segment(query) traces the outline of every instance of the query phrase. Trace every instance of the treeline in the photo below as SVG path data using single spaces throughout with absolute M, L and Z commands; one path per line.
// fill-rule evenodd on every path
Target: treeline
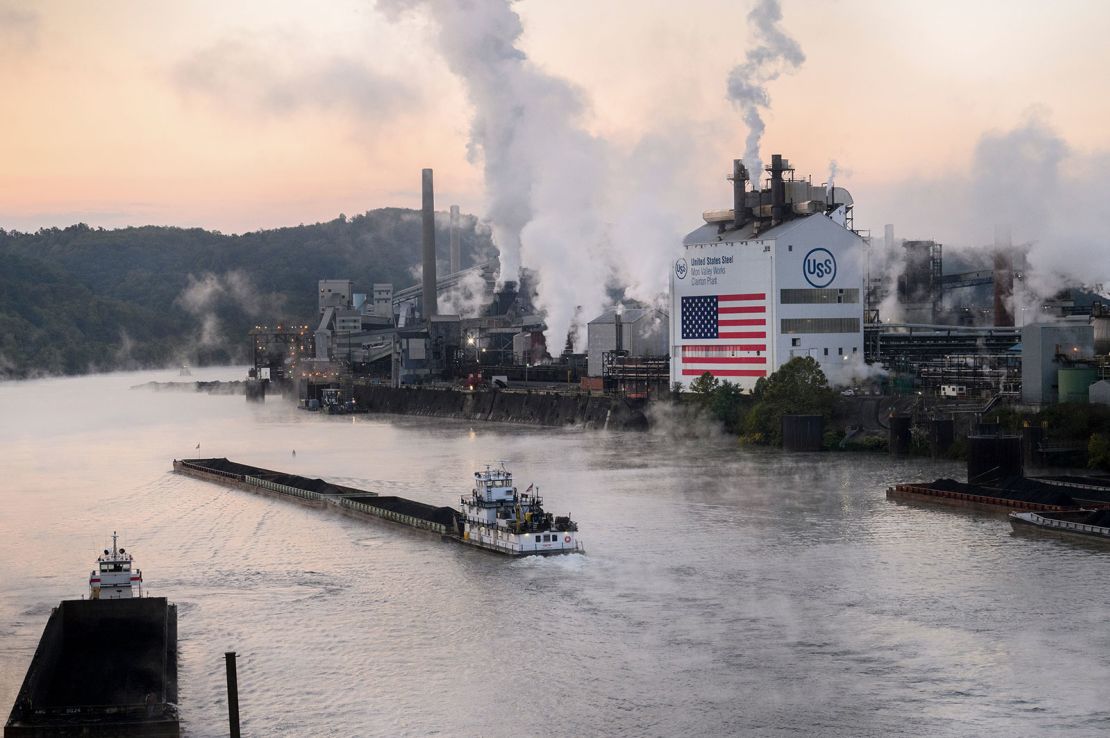
M 23 377 L 39 374 L 78 374 L 90 371 L 161 366 L 176 363 L 206 364 L 246 359 L 248 349 L 247 331 L 257 323 L 312 322 L 316 315 L 316 281 L 323 278 L 349 278 L 368 293 L 373 282 L 391 282 L 399 289 L 418 282 L 413 275 L 420 258 L 420 220 L 418 211 L 387 208 L 321 223 L 231 235 L 208 230 L 149 226 L 107 230 L 80 224 L 28 233 L 0 231 L 0 376 Z M 492 245 L 473 217 L 464 216 L 461 237 L 463 266 L 492 257 Z M 446 269 L 448 234 L 445 218 L 436 227 L 442 269 Z
M 708 371 L 690 383 L 690 390 L 693 403 L 721 424 L 726 432 L 735 434 L 748 443 L 780 446 L 782 442 L 781 424 L 783 415 L 796 414 L 819 415 L 830 420 L 836 401 L 836 393 L 830 388 L 826 377 L 817 361 L 810 357 L 795 357 L 767 377 L 758 379 L 752 393 L 746 395 L 735 383 L 715 378 Z

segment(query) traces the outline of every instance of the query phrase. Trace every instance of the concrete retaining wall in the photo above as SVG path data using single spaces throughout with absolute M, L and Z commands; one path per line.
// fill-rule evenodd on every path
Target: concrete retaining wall
M 451 389 L 395 388 L 380 386 L 355 387 L 354 396 L 358 405 L 374 413 L 384 413 L 506 422 L 546 426 L 580 425 L 590 428 L 605 428 L 617 430 L 639 430 L 647 428 L 642 403 L 600 395 L 490 391 L 466 392 Z

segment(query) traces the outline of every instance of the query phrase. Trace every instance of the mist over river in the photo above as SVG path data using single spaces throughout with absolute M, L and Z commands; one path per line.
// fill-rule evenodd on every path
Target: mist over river
M 88 573 L 114 528 L 143 571 L 147 593 L 178 603 L 180 710 L 187 736 L 227 735 L 223 652 L 237 650 L 244 736 L 795 736 L 1103 735 L 1110 727 L 1110 549 L 1012 534 L 1005 519 L 887 501 L 884 488 L 898 481 L 961 475 L 960 465 L 851 454 L 790 455 L 741 449 L 729 439 L 548 429 L 405 417 L 311 415 L 278 398 L 250 405 L 241 397 L 128 388 L 151 380 L 178 381 L 176 370 L 0 384 L 0 583 L 0 710 L 5 720 L 53 605 L 86 594 Z M 521 487 L 536 482 L 551 512 L 574 515 L 589 555 L 516 561 L 381 522 L 366 522 L 172 474 L 172 458 L 218 456 L 443 505 L 456 505 L 479 465 L 503 458 Z M 245 369 L 197 370 L 193 379 L 239 379 Z

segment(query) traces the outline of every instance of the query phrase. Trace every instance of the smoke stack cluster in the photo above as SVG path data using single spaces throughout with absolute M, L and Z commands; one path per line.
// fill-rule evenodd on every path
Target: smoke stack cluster
M 427 168 L 422 170 L 422 247 L 423 265 L 422 298 L 422 313 L 424 321 L 429 321 L 437 314 L 435 224 L 433 178 L 433 169 Z

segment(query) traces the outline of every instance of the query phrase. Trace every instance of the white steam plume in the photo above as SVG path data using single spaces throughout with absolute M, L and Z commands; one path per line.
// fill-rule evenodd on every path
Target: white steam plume
M 797 42 L 783 31 L 778 25 L 783 18 L 779 0 L 759 0 L 748 15 L 749 25 L 758 45 L 748 51 L 744 62 L 731 70 L 728 81 L 728 97 L 741 109 L 748 132 L 745 147 L 744 162 L 756 183 L 762 178 L 763 165 L 760 155 L 760 144 L 765 126 L 760 109 L 769 107 L 770 99 L 765 84 L 779 77 L 783 72 L 795 69 L 805 62 L 805 56 Z
M 509 0 L 470 3 L 463 0 L 379 0 L 378 7 L 393 17 L 413 8 L 425 8 L 436 32 L 438 47 L 453 73 L 461 79 L 474 110 L 469 142 L 471 158 L 482 161 L 493 240 L 500 253 L 500 281 L 518 281 L 521 265 L 538 273 L 537 302 L 546 315 L 548 345 L 561 348 L 578 312 L 590 319 L 602 309 L 607 275 L 597 254 L 605 247 L 605 229 L 599 215 L 608 155 L 604 143 L 585 132 L 577 121 L 585 108 L 581 93 L 566 82 L 544 73 L 517 47 L 524 27 Z

